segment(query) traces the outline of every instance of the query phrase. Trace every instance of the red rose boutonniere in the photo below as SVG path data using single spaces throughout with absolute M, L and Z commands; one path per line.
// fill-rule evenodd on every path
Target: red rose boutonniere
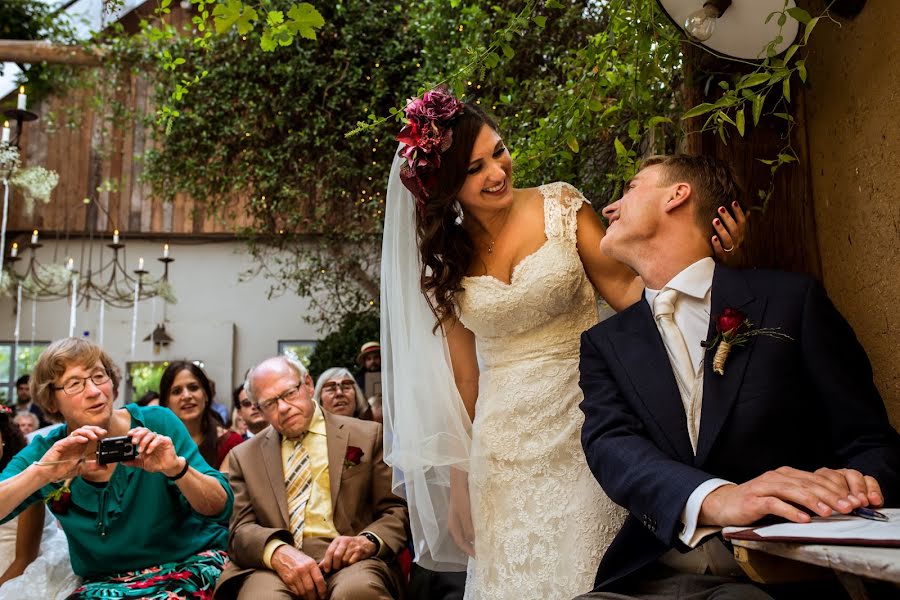
M 73 479 L 66 479 L 61 487 L 56 489 L 46 497 L 45 502 L 52 512 L 58 515 L 65 515 L 68 511 L 72 503 L 70 485 Z
M 742 312 L 733 308 L 725 308 L 722 313 L 716 319 L 717 335 L 709 346 L 711 348 L 717 346 L 713 361 L 713 371 L 720 375 L 724 375 L 724 366 L 732 347 L 744 345 L 749 342 L 752 337 L 758 335 L 766 335 L 788 340 L 793 340 L 790 336 L 781 332 L 776 328 L 758 328 L 751 323 Z
M 350 468 L 359 465 L 362 457 L 365 454 L 361 448 L 353 446 L 348 446 L 345 456 L 344 463 L 344 468 Z

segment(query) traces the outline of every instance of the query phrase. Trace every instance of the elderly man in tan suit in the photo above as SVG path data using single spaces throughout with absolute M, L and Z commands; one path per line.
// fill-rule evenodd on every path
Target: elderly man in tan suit
M 251 370 L 247 378 L 247 394 L 273 426 L 231 451 L 230 480 L 235 496 L 228 550 L 232 561 L 223 572 L 215 592 L 215 599 L 233 598 L 259 600 L 389 599 L 399 597 L 403 585 L 393 559 L 408 541 L 408 513 L 404 501 L 391 493 L 391 469 L 382 461 L 382 429 L 379 424 L 325 413 L 312 400 L 314 386 L 304 367 L 284 357 L 270 358 Z

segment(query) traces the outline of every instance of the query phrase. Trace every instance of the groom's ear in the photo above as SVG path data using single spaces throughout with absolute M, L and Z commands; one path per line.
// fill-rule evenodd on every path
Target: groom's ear
M 670 212 L 684 205 L 692 195 L 692 189 L 690 184 L 686 182 L 680 182 L 670 186 L 670 195 L 665 204 L 664 211 L 666 212 Z

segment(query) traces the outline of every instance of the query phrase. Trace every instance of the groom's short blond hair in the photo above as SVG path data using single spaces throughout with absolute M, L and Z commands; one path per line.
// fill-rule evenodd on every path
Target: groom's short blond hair
M 712 157 L 681 154 L 651 156 L 641 162 L 640 169 L 656 165 L 663 166 L 663 175 L 660 181 L 661 185 L 669 185 L 682 182 L 690 183 L 695 211 L 695 219 L 704 231 L 710 228 L 712 220 L 717 217 L 718 206 L 724 206 L 731 212 L 731 202 L 736 201 L 743 207 L 745 203 L 744 192 L 730 164 Z

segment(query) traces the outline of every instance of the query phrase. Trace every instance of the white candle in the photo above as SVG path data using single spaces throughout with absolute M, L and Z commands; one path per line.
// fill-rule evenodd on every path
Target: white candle
M 0 143 L 9 143 L 10 137 L 10 130 L 8 121 L 4 121 L 2 129 L 2 134 L 0 134 Z
M 169 256 L 169 245 L 164 243 L 163 258 L 168 258 Z
M 31 238 L 31 243 L 33 244 L 37 244 L 38 242 L 38 229 L 34 229 Z
M 138 266 L 138 270 L 143 270 L 144 268 L 144 261 L 143 257 L 140 257 L 139 259 Z
M 18 253 L 18 244 L 14 242 L 12 246 L 11 255 L 11 257 L 16 257 Z
M 26 110 L 26 103 L 27 97 L 25 93 L 25 89 L 24 86 L 21 86 L 19 91 L 17 105 L 17 110 Z
M 71 283 L 72 287 L 70 315 L 69 332 L 69 337 L 73 337 L 75 332 L 76 320 L 77 291 L 78 281 L 77 275 L 74 275 Z
M 73 258 L 68 258 L 66 269 L 71 272 L 73 270 L 74 266 L 74 262 Z
M 119 230 L 115 228 L 113 235 L 113 244 L 118 244 L 119 242 Z

